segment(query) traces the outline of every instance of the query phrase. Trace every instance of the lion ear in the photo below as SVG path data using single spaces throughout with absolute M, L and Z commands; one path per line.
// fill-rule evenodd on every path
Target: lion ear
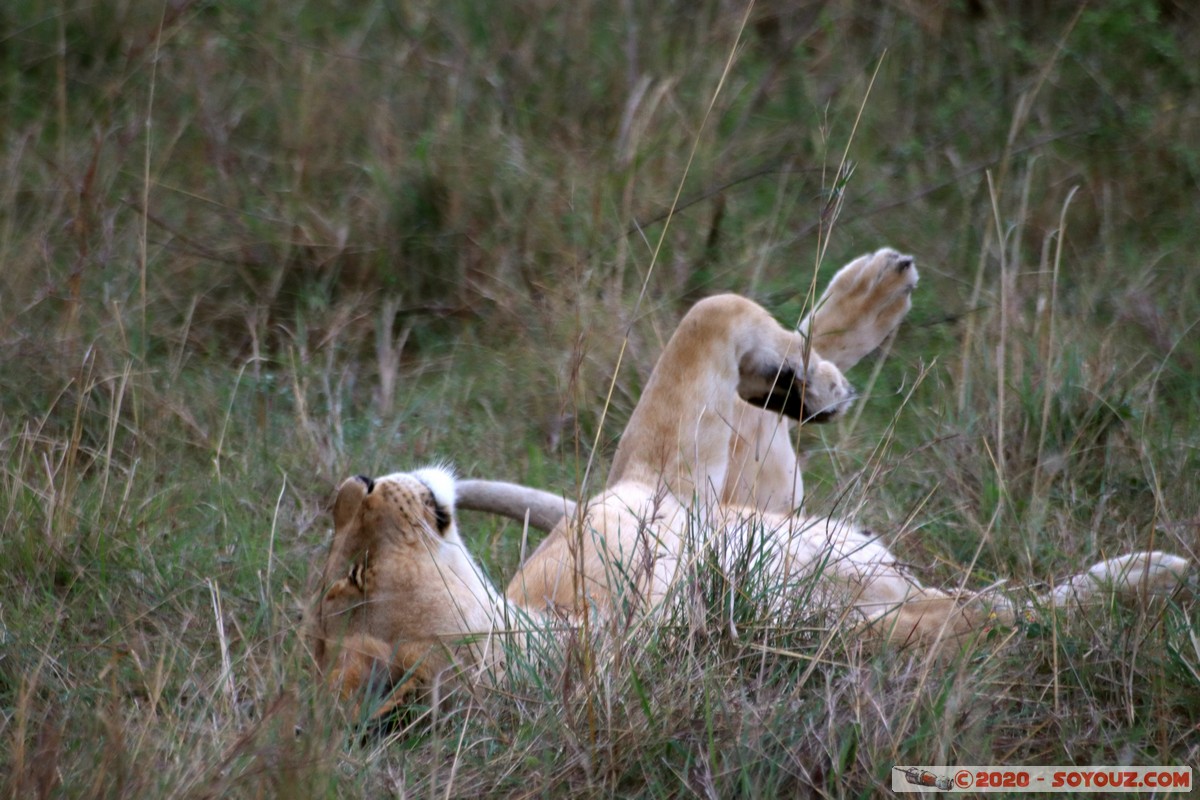
M 456 495 L 455 477 L 452 471 L 446 466 L 438 465 L 417 470 L 412 474 L 430 490 L 432 500 L 431 507 L 439 533 L 445 534 L 454 520 L 454 514 Z
M 363 476 L 355 476 L 343 482 L 339 488 L 333 504 L 333 516 L 335 529 L 340 529 L 349 523 L 360 506 L 363 499 L 374 487 L 374 482 L 370 479 Z

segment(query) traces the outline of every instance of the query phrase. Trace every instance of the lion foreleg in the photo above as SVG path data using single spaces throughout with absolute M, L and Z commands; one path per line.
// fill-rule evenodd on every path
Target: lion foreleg
M 799 330 L 810 337 L 813 349 L 832 362 L 842 371 L 847 371 L 865 356 L 877 348 L 895 331 L 911 306 L 910 296 L 918 281 L 918 274 L 912 257 L 901 254 L 889 248 L 883 248 L 872 254 L 865 255 L 847 264 L 834 276 L 809 315 L 801 323 Z
M 729 459 L 721 499 L 723 503 L 775 513 L 787 514 L 800 507 L 803 499 L 803 484 L 800 464 L 791 437 L 791 422 L 780 415 L 741 403 L 736 407 L 729 444 Z
M 326 673 L 326 684 L 337 692 L 343 701 L 357 713 L 361 711 L 365 703 L 372 717 L 377 717 L 406 702 L 423 687 L 430 685 L 436 673 L 429 661 L 430 644 L 401 643 L 395 647 L 370 634 L 352 634 L 343 641 Z

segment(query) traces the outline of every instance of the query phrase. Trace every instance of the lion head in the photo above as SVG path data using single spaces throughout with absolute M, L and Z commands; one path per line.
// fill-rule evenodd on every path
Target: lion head
M 393 703 L 452 668 L 483 661 L 484 635 L 491 631 L 497 596 L 459 537 L 454 511 L 455 479 L 444 467 L 430 467 L 410 473 L 397 473 L 374 479 L 359 475 L 342 482 L 333 505 L 334 535 L 310 616 L 310 636 L 318 669 L 345 699 L 355 698 L 366 688 L 374 694 L 392 693 Z

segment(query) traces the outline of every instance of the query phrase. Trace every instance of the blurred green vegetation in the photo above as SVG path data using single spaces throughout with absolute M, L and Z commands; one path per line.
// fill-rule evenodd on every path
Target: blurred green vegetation
M 0 785 L 7 796 L 359 796 L 368 793 L 663 795 L 876 794 L 892 763 L 1199 763 L 1200 662 L 1191 599 L 1003 633 L 953 664 L 925 664 L 919 653 L 865 654 L 841 639 L 815 662 L 813 638 L 797 637 L 792 656 L 722 646 L 693 663 L 668 635 L 628 672 L 584 689 L 582 709 L 609 708 L 604 723 L 564 704 L 562 685 L 521 701 L 491 697 L 401 740 L 349 737 L 311 682 L 297 623 L 328 532 L 323 506 L 340 478 L 450 459 L 461 471 L 575 493 L 590 456 L 604 466 L 662 342 L 693 299 L 727 289 L 753 295 L 790 323 L 841 262 L 885 243 L 916 254 L 922 277 L 913 312 L 885 360 L 849 376 L 865 395 L 847 422 L 803 432 L 811 512 L 858 513 L 929 581 L 1048 580 L 1104 555 L 1153 546 L 1197 558 L 1200 523 L 1200 225 L 1200 16 L 1183 0 L 1114 0 L 1091 4 L 966 0 L 736 2 L 277 2 L 19 0 L 0 7 L 0 560 Z M 470 514 L 463 529 L 493 577 L 504 581 L 520 557 L 520 530 Z

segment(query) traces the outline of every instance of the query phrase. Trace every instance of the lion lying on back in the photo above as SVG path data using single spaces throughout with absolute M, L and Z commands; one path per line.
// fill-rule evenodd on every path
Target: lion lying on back
M 802 495 L 800 469 L 790 443 L 787 419 L 818 422 L 838 417 L 854 399 L 843 373 L 887 339 L 908 312 L 918 275 L 912 259 L 885 248 L 855 260 L 840 270 L 798 332 L 781 328 L 763 308 L 741 296 L 723 295 L 701 301 L 685 316 L 664 350 L 621 438 L 605 490 L 577 509 L 550 494 L 505 484 L 457 481 L 447 469 L 436 467 L 378 478 L 353 477 L 341 485 L 333 508 L 335 534 L 309 621 L 314 654 L 321 673 L 347 698 L 368 687 L 396 702 L 450 668 L 478 675 L 499 665 L 503 648 L 494 635 L 512 635 L 547 614 L 570 620 L 590 612 L 605 615 L 634 603 L 640 613 L 654 615 L 670 602 L 682 574 L 706 553 L 724 570 L 752 545 L 781 608 L 805 586 L 809 602 L 842 604 L 858 628 L 894 643 L 927 642 L 961 636 L 992 622 L 1013 623 L 1020 609 L 1002 594 L 954 594 L 921 585 L 871 533 L 843 520 L 794 516 Z M 486 579 L 458 535 L 454 509 L 459 491 L 464 506 L 503 513 L 552 530 L 500 595 Z M 1188 561 L 1163 552 L 1142 552 L 1104 561 L 1058 585 L 1041 603 L 1058 606 L 1111 592 L 1127 594 L 1171 588 L 1189 570 Z

